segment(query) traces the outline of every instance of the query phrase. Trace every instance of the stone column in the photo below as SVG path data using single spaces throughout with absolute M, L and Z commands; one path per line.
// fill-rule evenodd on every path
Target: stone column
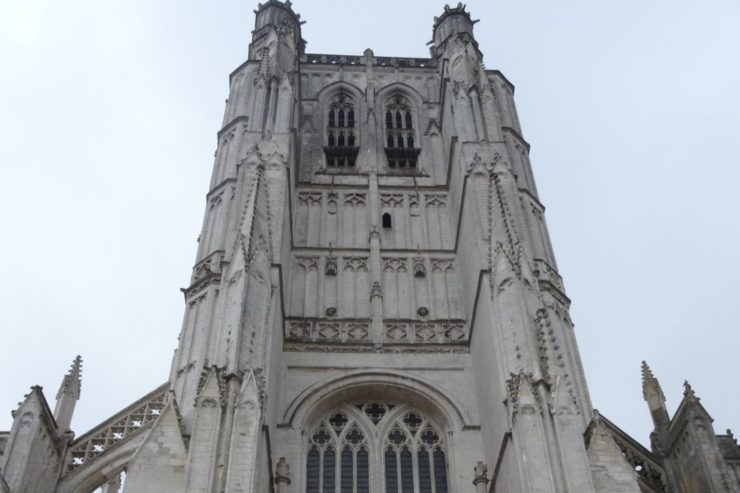
M 369 194 L 368 195 L 368 205 L 370 232 L 369 237 L 370 253 L 369 266 L 371 287 L 370 296 L 372 323 L 372 340 L 376 346 L 381 345 L 384 337 L 383 331 L 382 276 L 381 241 L 380 229 L 378 222 L 380 211 L 380 199 L 377 172 L 373 169 L 370 173 L 368 181 Z
M 487 465 L 481 461 L 479 461 L 474 468 L 474 478 L 473 483 L 476 489 L 476 493 L 487 493 L 487 486 L 490 481 L 487 476 Z
M 284 457 L 281 457 L 276 465 L 275 482 L 277 486 L 277 493 L 288 493 L 288 487 L 291 483 L 289 466 L 286 461 Z

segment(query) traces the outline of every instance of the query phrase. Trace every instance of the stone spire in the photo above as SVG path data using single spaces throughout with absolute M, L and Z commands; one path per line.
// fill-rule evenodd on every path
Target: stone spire
M 65 431 L 70 430 L 70 426 L 76 403 L 80 396 L 81 390 L 81 381 L 82 359 L 79 354 L 73 361 L 69 371 L 64 377 L 61 385 L 56 397 L 56 404 L 54 413 L 54 417 L 60 430 Z
M 642 380 L 643 398 L 647 403 L 656 429 L 667 426 L 670 420 L 665 404 L 666 401 L 665 396 L 657 379 L 653 374 L 647 363 L 643 361 L 641 366 Z

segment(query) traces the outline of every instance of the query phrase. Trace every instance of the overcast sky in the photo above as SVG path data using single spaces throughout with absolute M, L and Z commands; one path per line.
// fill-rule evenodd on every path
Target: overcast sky
M 62 377 L 76 353 L 85 358 L 82 396 L 72 425 L 79 435 L 166 380 L 185 305 L 179 290 L 189 282 L 230 71 L 245 61 L 256 1 L 114 0 L 0 0 L 0 256 L 5 264 L 0 291 L 0 430 L 11 427 L 10 412 L 33 384 L 43 385 L 51 406 Z M 525 1 L 469 0 L 487 69 L 500 69 L 516 86 L 516 99 L 555 250 L 572 304 L 572 312 L 594 407 L 646 444 L 651 422 L 641 395 L 639 361 L 647 359 L 664 387 L 671 414 L 681 399 L 683 379 L 689 380 L 714 419 L 717 431 L 740 426 L 740 374 L 737 284 L 740 280 L 740 170 L 740 4 L 735 0 Z M 368 46 L 381 56 L 427 56 L 433 18 L 444 4 L 427 0 L 363 1 L 296 0 L 295 8 L 307 22 L 302 31 L 310 52 L 360 55 Z

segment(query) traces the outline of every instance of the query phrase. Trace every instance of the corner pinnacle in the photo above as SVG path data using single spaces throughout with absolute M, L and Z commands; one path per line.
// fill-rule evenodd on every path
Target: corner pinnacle
M 656 398 L 661 402 L 665 402 L 665 396 L 657 379 L 653 374 L 650 368 L 646 362 L 642 361 L 641 369 L 642 379 L 643 397 L 646 402 Z
M 57 401 L 64 395 L 68 395 L 76 399 L 79 399 L 81 391 L 82 358 L 78 354 L 73 361 L 69 371 L 64 377 L 61 385 L 56 397 Z

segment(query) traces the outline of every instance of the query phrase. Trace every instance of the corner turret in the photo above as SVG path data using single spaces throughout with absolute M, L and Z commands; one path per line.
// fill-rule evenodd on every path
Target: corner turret
M 456 7 L 452 8 L 445 4 L 443 15 L 434 18 L 433 35 L 433 56 L 438 56 L 442 54 L 450 40 L 461 36 L 473 42 L 477 50 L 477 44 L 474 39 L 473 29 L 478 20 L 473 20 L 470 14 L 466 9 L 466 5 L 459 3 Z
M 275 38 L 270 36 L 271 32 L 277 34 L 280 38 L 287 39 L 287 47 L 289 51 L 299 55 L 304 53 L 306 43 L 301 36 L 301 25 L 306 22 L 300 20 L 300 15 L 294 12 L 290 0 L 283 2 L 276 0 L 270 0 L 264 4 L 260 3 L 255 11 L 255 28 L 252 33 L 252 43 L 250 47 L 249 59 L 260 59 L 259 55 L 262 49 L 270 47 L 270 41 Z

